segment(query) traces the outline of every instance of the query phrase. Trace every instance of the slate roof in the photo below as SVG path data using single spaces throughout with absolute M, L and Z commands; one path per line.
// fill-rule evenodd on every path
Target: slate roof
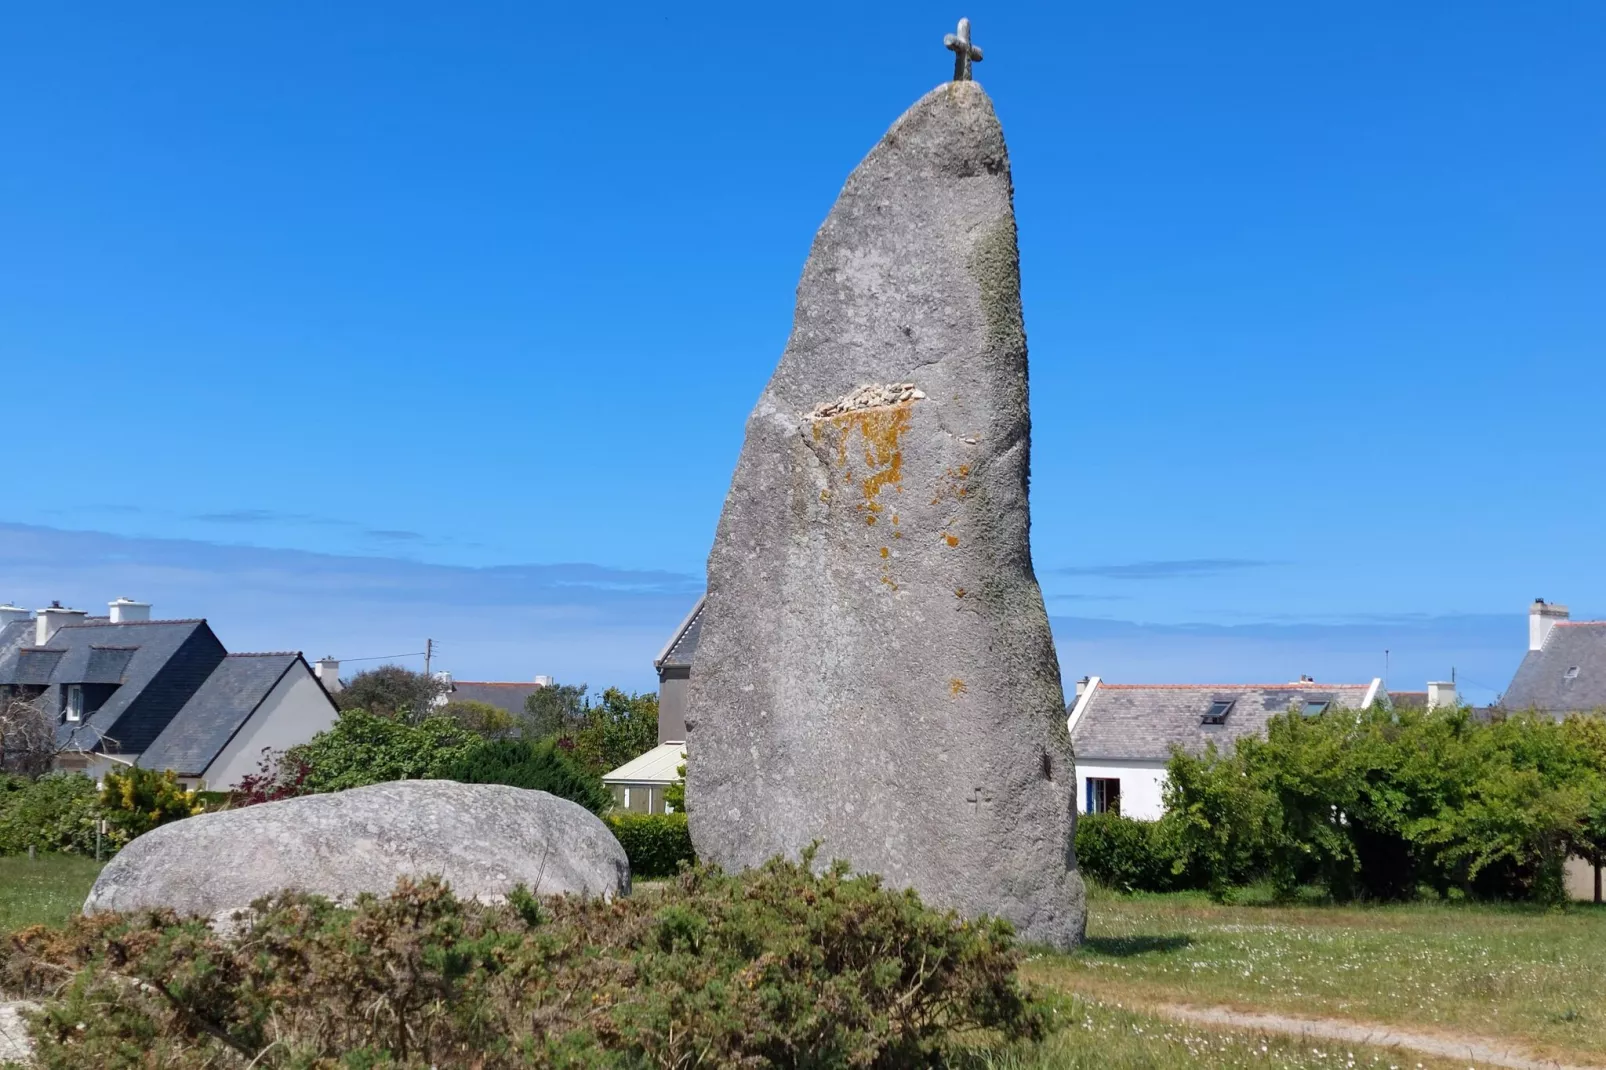
M 503 710 L 517 718 L 525 714 L 525 700 L 542 687 L 538 683 L 516 682 L 453 681 L 453 691 L 447 697 L 451 702 L 468 701 L 485 703 Z
M 182 776 L 201 776 L 286 674 L 302 659 L 298 653 L 268 653 L 264 654 L 228 654 L 138 759 L 140 766 L 158 770 L 171 770 Z
M 1590 712 L 1606 708 L 1606 621 L 1559 621 L 1548 632 L 1540 650 L 1527 652 L 1501 702 L 1506 710 L 1534 710 L 1560 716 L 1573 712 Z
M 690 669 L 699 642 L 706 596 L 701 596 L 653 664 L 661 673 L 666 669 Z
M 102 684 L 112 687 L 108 698 L 82 722 L 59 722 L 56 741 L 59 749 L 97 750 L 108 739 L 123 753 L 141 753 L 225 656 L 224 649 L 203 619 L 112 623 L 103 619 L 62 626 L 44 647 L 33 646 L 31 633 L 21 644 L 7 642 L 16 626 L 9 626 L 0 638 L 0 684 L 44 686 L 48 712 L 60 717 L 61 684 Z M 33 629 L 34 621 L 20 622 Z
M 1122 685 L 1097 682 L 1079 710 L 1073 705 L 1072 741 L 1077 760 L 1166 761 L 1175 745 L 1188 753 L 1201 753 L 1212 740 L 1223 750 L 1241 737 L 1264 733 L 1269 719 L 1305 702 L 1325 701 L 1341 707 L 1360 708 L 1373 684 L 1236 684 Z M 1217 700 L 1232 700 L 1233 704 L 1223 724 L 1206 726 L 1201 719 Z

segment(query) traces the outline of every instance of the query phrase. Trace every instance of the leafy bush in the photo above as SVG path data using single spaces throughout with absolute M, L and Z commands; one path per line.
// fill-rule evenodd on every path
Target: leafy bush
M 109 771 L 104 776 L 99 805 L 113 843 L 119 846 L 160 825 L 200 813 L 205 809 L 193 792 L 184 788 L 172 771 L 163 772 L 131 766 L 123 771 Z
M 1563 722 L 1525 713 L 1487 723 L 1474 720 L 1466 710 L 1335 710 L 1313 717 L 1292 713 L 1271 719 L 1266 736 L 1239 739 L 1231 752 L 1173 756 L 1168 766 L 1166 823 L 1174 830 L 1186 870 L 1200 875 L 1216 893 L 1260 872 L 1285 896 L 1304 883 L 1322 884 L 1335 898 L 1403 899 L 1425 886 L 1487 898 L 1559 899 L 1562 895 L 1561 868 L 1569 853 L 1597 859 L 1606 845 L 1606 725 L 1597 717 L 1575 717 Z
M 99 816 L 98 791 L 92 779 L 77 773 L 55 773 L 34 779 L 12 775 L 0 776 L 0 854 L 23 854 L 31 847 L 39 851 L 83 854 L 93 856 L 95 849 L 95 827 Z
M 632 876 L 638 878 L 654 878 L 674 876 L 678 873 L 680 862 L 695 863 L 695 855 L 689 832 L 687 817 L 684 813 L 656 815 L 624 813 L 608 814 L 605 821 L 625 850 L 631 866 Z
M 280 763 L 305 766 L 307 771 L 298 788 L 302 794 L 332 791 L 397 780 L 439 778 L 444 770 L 454 766 L 485 741 L 454 719 L 434 717 L 413 724 L 357 709 L 343 710 L 331 727 L 286 752 Z
M 735 877 L 707 867 L 685 871 L 663 895 L 605 901 L 575 897 L 538 900 L 521 890 L 498 906 L 459 902 L 436 880 L 400 884 L 389 898 L 364 897 L 349 911 L 298 893 L 265 900 L 226 935 L 162 912 L 74 919 L 64 931 L 28 929 L 0 950 L 0 984 L 44 1000 L 31 1022 L 39 1065 L 50 1070 L 90 1067 L 189 1070 L 247 1064 L 267 1070 L 325 1067 L 419 1070 L 430 1066 L 517 1067 L 905 1067 L 937 1064 L 976 1032 L 1013 1040 L 1042 1036 L 1047 1014 L 1017 983 L 1020 953 L 1003 921 L 963 921 L 838 867 L 816 876 L 803 864 L 777 861 Z
M 582 771 L 573 760 L 552 741 L 503 740 L 487 742 L 461 755 L 455 764 L 443 768 L 439 773 L 442 778 L 476 784 L 499 784 L 544 791 L 576 802 L 595 813 L 602 813 L 612 805 L 612 795 L 598 778 Z
M 1077 822 L 1075 846 L 1078 867 L 1084 875 L 1107 887 L 1123 891 L 1165 892 L 1189 886 L 1184 863 L 1171 834 L 1171 827 L 1162 822 L 1137 820 L 1109 812 L 1080 815 Z
M 437 699 L 445 693 L 448 685 L 436 677 L 394 665 L 387 665 L 363 671 L 344 683 L 343 688 L 331 696 L 339 710 L 363 710 L 379 716 L 406 721 L 419 721 L 431 716 Z
M 599 702 L 586 708 L 583 726 L 561 737 L 572 747 L 571 752 L 581 766 L 600 776 L 654 748 L 658 742 L 658 698 L 655 692 L 629 693 L 609 687 L 603 694 Z

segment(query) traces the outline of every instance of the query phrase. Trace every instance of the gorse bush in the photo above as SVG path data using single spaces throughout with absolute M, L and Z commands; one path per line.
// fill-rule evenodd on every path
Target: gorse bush
M 679 872 L 681 862 L 692 863 L 696 859 L 690 836 L 687 816 L 683 813 L 656 815 L 625 813 L 607 814 L 605 822 L 624 848 L 630 863 L 632 878 L 656 878 L 673 876 Z
M 183 787 L 173 772 L 130 767 L 121 771 L 108 771 L 104 776 L 99 801 L 100 812 L 105 821 L 114 844 L 121 845 L 158 826 L 201 813 L 205 808 L 193 792 Z
M 1042 1036 L 1046 1015 L 1016 981 L 1020 954 L 1004 922 L 966 922 L 837 867 L 816 876 L 803 864 L 776 861 L 736 877 L 705 867 L 684 872 L 662 896 L 607 901 L 513 895 L 505 905 L 464 904 L 438 882 L 402 883 L 389 898 L 363 897 L 352 910 L 294 893 L 261 902 L 229 936 L 165 913 L 77 918 L 63 931 L 28 929 L 0 950 L 0 982 L 44 1000 L 31 1022 L 40 1066 L 48 1068 L 290 1068 L 561 1067 L 905 1067 L 938 1065 L 972 1034 L 1016 1040 Z
M 552 741 L 501 740 L 487 742 L 476 747 L 439 771 L 442 778 L 477 784 L 499 784 L 544 791 L 576 802 L 595 813 L 602 813 L 612 805 L 612 795 L 599 779 L 582 771 L 574 761 Z

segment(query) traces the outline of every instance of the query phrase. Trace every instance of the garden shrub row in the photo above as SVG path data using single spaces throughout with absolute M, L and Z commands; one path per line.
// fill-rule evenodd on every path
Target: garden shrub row
M 38 1065 L 49 1070 L 150 1067 L 189 1070 L 235 1065 L 271 1070 L 302 1068 L 546 1067 L 759 1066 L 894 1068 L 945 1064 L 982 1036 L 1009 1042 L 1041 1038 L 1051 1017 L 1016 979 L 1021 954 L 1005 922 L 969 921 L 925 907 L 913 893 L 888 891 L 875 877 L 850 876 L 840 864 L 817 876 L 802 862 L 775 861 L 737 876 L 704 867 L 685 870 L 660 895 L 603 900 L 574 897 L 538 899 L 521 890 L 500 905 L 458 901 L 439 881 L 401 882 L 391 897 L 363 897 L 349 910 L 319 898 L 288 893 L 257 903 L 252 914 L 222 931 L 160 912 L 75 918 L 65 930 L 28 929 L 0 948 L 0 986 L 43 1001 L 30 1020 Z
M 693 863 L 695 859 L 686 813 L 657 815 L 617 813 L 606 815 L 605 821 L 624 848 L 630 863 L 633 878 L 658 878 L 675 876 L 679 872 L 680 862 Z

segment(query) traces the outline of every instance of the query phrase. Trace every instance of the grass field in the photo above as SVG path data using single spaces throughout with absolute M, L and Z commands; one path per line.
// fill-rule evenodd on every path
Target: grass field
M 1429 904 L 1382 907 L 1292 906 L 1223 906 L 1196 895 L 1118 897 L 1096 894 L 1091 902 L 1087 946 L 1074 956 L 1043 956 L 1028 964 L 1027 975 L 1058 990 L 1129 1005 L 1176 1003 L 1387 1023 L 1439 1033 L 1473 1034 L 1516 1041 L 1537 1052 L 1587 1064 L 1606 1062 L 1606 1003 L 1606 911 L 1589 906 L 1554 912 L 1522 907 Z
M 79 911 L 101 867 L 91 859 L 67 855 L 42 855 L 32 861 L 25 857 L 0 857 L 0 934 L 35 924 L 60 924 Z

